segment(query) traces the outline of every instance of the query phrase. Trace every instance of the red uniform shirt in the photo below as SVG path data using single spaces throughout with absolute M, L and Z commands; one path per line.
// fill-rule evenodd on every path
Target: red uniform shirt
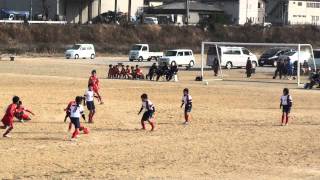
M 97 77 L 95 76 L 90 76 L 89 80 L 89 84 L 91 84 L 92 85 L 94 90 L 98 90 L 99 88 L 99 81 Z
M 64 110 L 67 112 L 71 111 L 70 110 L 71 105 L 77 102 L 73 101 L 70 101 L 68 104 L 66 109 Z
M 17 105 L 15 104 L 10 104 L 8 107 L 4 116 L 2 119 L 3 124 L 6 126 L 13 126 L 13 122 L 15 111 L 16 113 Z

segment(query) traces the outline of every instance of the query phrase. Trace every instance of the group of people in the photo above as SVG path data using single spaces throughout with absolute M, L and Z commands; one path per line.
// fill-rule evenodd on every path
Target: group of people
M 13 127 L 14 118 L 18 119 L 21 122 L 32 120 L 28 113 L 35 115 L 32 111 L 26 108 L 22 105 L 22 102 L 18 96 L 14 96 L 12 99 L 12 103 L 8 106 L 2 119 L 3 126 L 1 126 L 1 129 L 5 129 L 5 131 L 3 135 L 3 137 L 10 137 L 9 133 L 13 130 L 14 126 Z
M 169 81 L 173 79 L 174 75 L 177 75 L 178 71 L 178 67 L 175 65 L 171 65 L 170 67 L 166 64 L 165 63 L 161 65 L 158 66 L 157 63 L 153 63 L 153 64 L 149 69 L 148 73 L 145 75 L 139 65 L 133 66 L 126 65 L 126 66 L 122 64 L 116 65 L 109 65 L 108 74 L 107 78 L 110 79 L 135 79 L 142 80 L 140 79 L 154 80 L 158 81 L 162 76 L 165 80 Z
M 320 72 L 319 70 L 316 72 L 314 72 L 310 74 L 309 78 L 310 82 L 305 84 L 304 88 L 307 89 L 311 89 L 316 85 L 318 85 L 317 88 L 320 88 Z
M 122 64 L 116 65 L 112 65 L 110 64 L 109 66 L 107 78 L 110 79 L 145 79 L 145 77 L 142 70 L 139 66 L 140 65 L 132 66 L 126 65 L 126 66 Z
M 68 127 L 69 133 L 74 126 L 74 130 L 71 136 L 71 140 L 76 140 L 78 136 L 81 131 L 85 134 L 89 134 L 89 128 L 83 126 L 80 120 L 81 117 L 86 122 L 86 118 L 83 105 L 86 105 L 89 112 L 88 119 L 88 123 L 92 123 L 94 122 L 93 118 L 96 112 L 95 107 L 94 98 L 97 98 L 101 105 L 103 101 L 99 91 L 100 88 L 99 81 L 96 70 L 92 70 L 88 83 L 88 88 L 85 92 L 83 96 L 76 96 L 74 100 L 70 101 L 67 106 L 64 110 L 66 113 L 64 120 L 65 123 L 69 118 L 70 120 Z M 5 130 L 3 137 L 10 137 L 9 133 L 13 130 L 13 123 L 15 118 L 22 122 L 26 121 L 31 120 L 30 116 L 26 113 L 29 113 L 35 115 L 32 111 L 22 106 L 22 102 L 18 96 L 14 96 L 12 99 L 12 103 L 7 107 L 5 114 L 2 119 L 3 126 L 0 127 Z M 151 126 L 151 131 L 155 130 L 155 107 L 148 97 L 145 93 L 141 95 L 142 106 L 138 114 L 140 114 L 143 110 L 145 111 L 141 119 L 141 125 L 143 130 L 146 130 L 145 122 L 148 122 Z M 185 120 L 184 124 L 188 125 L 191 119 L 190 114 L 192 110 L 192 98 L 189 93 L 189 89 L 185 88 L 183 91 L 183 94 L 181 108 L 184 107 L 184 112 Z
M 273 79 L 276 79 L 279 75 L 279 79 L 283 79 L 282 78 L 290 80 L 292 79 L 295 80 L 298 72 L 298 61 L 296 61 L 292 63 L 289 58 L 286 59 L 278 59 L 276 65 L 276 69 L 274 74 Z M 303 74 L 307 75 L 309 73 L 310 69 L 309 65 L 307 61 L 303 61 L 305 62 L 301 64 L 300 69 L 300 73 Z

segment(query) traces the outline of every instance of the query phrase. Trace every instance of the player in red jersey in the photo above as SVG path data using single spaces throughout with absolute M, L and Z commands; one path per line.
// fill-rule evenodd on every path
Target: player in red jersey
M 88 86 L 91 85 L 92 85 L 93 89 L 93 90 L 98 97 L 98 99 L 101 105 L 102 103 L 103 105 L 103 101 L 101 95 L 99 93 L 100 86 L 99 83 L 99 79 L 98 79 L 96 74 L 96 70 L 92 70 L 91 75 L 88 82 Z
M 12 100 L 12 104 L 9 105 L 3 118 L 2 119 L 3 126 L 0 128 L 5 129 L 6 129 L 5 134 L 4 132 L 3 137 L 10 137 L 9 134 L 12 130 L 13 128 L 13 122 L 15 111 L 16 113 L 17 106 L 19 102 L 20 98 L 18 96 L 14 96 Z
M 70 108 L 73 103 L 75 103 L 74 99 L 73 101 L 70 101 L 67 106 L 64 110 L 66 113 L 64 120 L 64 122 L 66 122 L 68 117 L 70 117 Z
M 26 108 L 22 105 L 22 101 L 19 101 L 17 107 L 15 114 L 14 114 L 17 119 L 21 122 L 27 121 L 31 120 L 30 116 L 26 113 L 29 113 L 34 116 L 35 114 L 30 110 Z

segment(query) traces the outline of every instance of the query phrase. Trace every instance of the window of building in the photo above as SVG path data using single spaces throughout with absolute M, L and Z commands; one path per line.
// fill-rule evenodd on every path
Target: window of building
M 261 3 L 259 1 L 258 3 L 258 7 L 260 10 L 261 6 Z
M 298 2 L 298 6 L 302 6 L 302 2 Z

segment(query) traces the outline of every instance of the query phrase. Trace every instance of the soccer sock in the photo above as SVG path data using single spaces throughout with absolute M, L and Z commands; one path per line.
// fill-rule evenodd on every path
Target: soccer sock
M 287 114 L 286 119 L 286 124 L 288 124 L 289 116 Z
M 152 128 L 151 131 L 153 131 L 155 127 L 154 122 L 150 122 L 152 121 L 149 122 Z
M 72 138 L 76 138 L 76 137 L 79 133 L 78 129 L 76 129 L 72 135 Z
M 141 120 L 141 123 L 142 129 L 146 129 L 145 126 L 145 124 L 143 120 Z

